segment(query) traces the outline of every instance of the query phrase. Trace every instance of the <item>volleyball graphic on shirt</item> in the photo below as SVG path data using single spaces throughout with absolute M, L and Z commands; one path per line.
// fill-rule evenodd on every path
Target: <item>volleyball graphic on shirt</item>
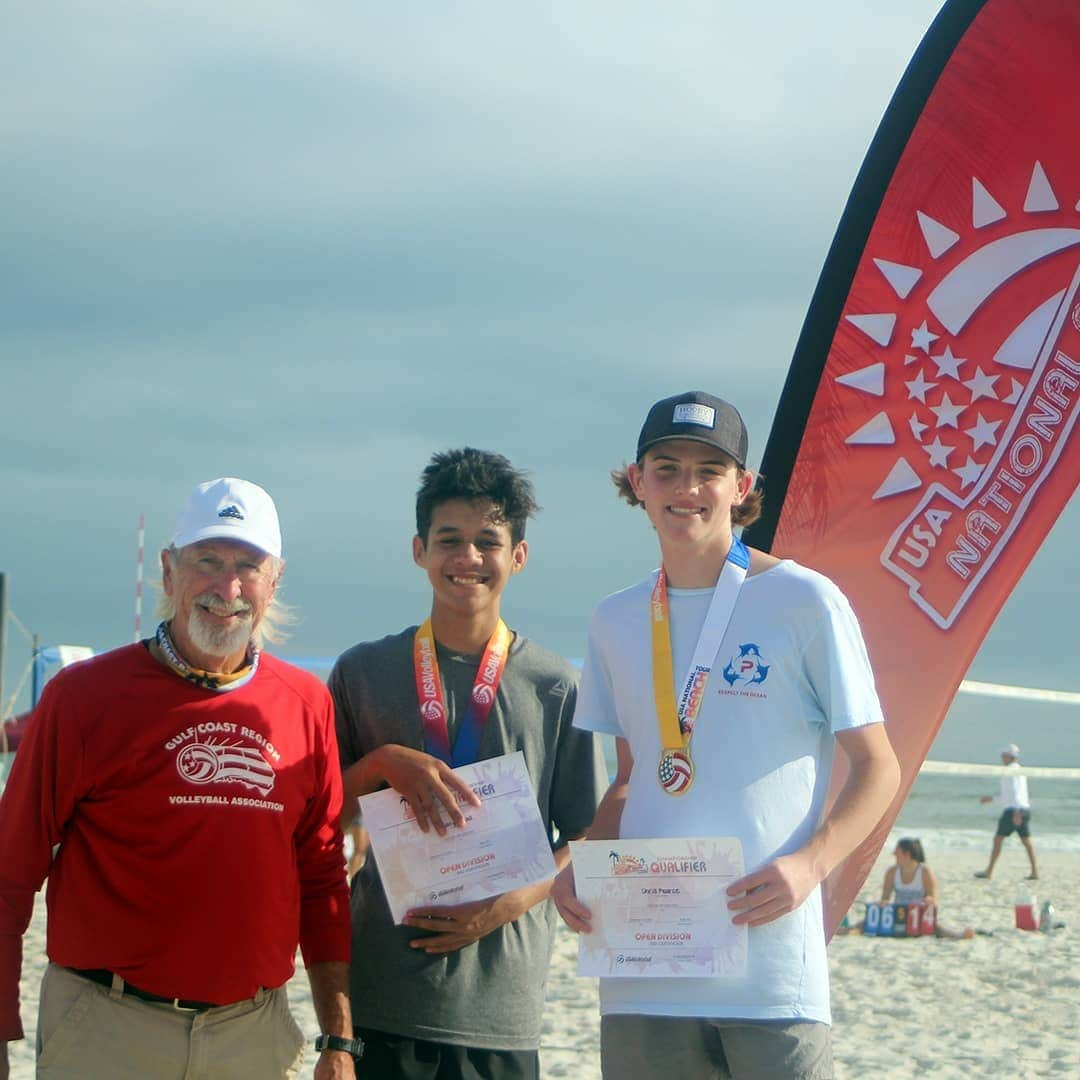
M 266 796 L 272 789 L 275 781 L 274 769 L 257 748 L 238 744 L 229 745 L 207 742 L 189 744 L 183 747 L 177 755 L 176 764 L 179 775 L 188 782 L 199 785 L 207 784 L 238 783 Z

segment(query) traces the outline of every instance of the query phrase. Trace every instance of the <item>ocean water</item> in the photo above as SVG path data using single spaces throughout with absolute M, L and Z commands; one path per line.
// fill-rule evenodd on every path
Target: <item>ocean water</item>
M 1023 764 L 1042 767 L 1080 768 L 1080 705 L 1028 702 L 963 693 L 956 697 L 927 756 L 933 760 L 1000 765 L 999 748 L 1010 741 L 1020 745 Z M 940 850 L 988 850 L 1001 807 L 999 803 L 980 805 L 980 794 L 998 795 L 1000 788 L 999 778 L 923 774 L 916 780 L 897 819 L 893 837 L 910 834 L 920 838 L 929 855 Z M 1080 852 L 1080 780 L 1028 778 L 1032 808 L 1031 831 L 1036 850 Z M 1006 851 L 1020 843 L 1014 836 L 1006 841 Z
M 978 798 L 984 794 L 997 795 L 999 786 L 997 778 L 930 775 L 921 775 L 913 786 L 894 826 L 892 842 L 900 836 L 918 836 L 927 852 L 947 851 L 988 850 L 1002 807 L 997 803 L 981 805 Z M 1032 804 L 1031 835 L 1037 851 L 1080 852 L 1080 781 L 1033 778 L 1027 783 Z M 1020 849 L 1019 841 L 1014 837 L 1005 842 Z

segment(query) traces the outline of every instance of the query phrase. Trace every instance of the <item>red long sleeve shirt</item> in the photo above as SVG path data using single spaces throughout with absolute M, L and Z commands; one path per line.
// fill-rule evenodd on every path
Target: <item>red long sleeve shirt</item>
M 291 977 L 298 940 L 307 963 L 350 960 L 350 922 L 339 819 L 342 795 L 331 698 L 319 679 L 264 654 L 254 678 L 240 689 L 218 694 L 184 681 L 155 661 L 142 645 L 131 645 L 64 670 L 48 684 L 14 762 L 0 806 L 0 1039 L 22 1038 L 18 1007 L 22 937 L 32 912 L 33 896 L 47 876 L 47 953 L 55 964 L 111 970 L 142 989 L 162 995 L 225 1004 L 253 996 L 258 987 L 276 987 Z

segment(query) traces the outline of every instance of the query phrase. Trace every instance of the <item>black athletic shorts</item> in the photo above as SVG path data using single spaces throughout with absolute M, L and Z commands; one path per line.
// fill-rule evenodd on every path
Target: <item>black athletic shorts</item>
M 357 1070 L 359 1076 L 377 1078 L 381 1080 L 539 1080 L 539 1053 L 535 1050 L 496 1050 L 472 1048 L 453 1044 L 421 1040 L 361 1027 L 355 1033 L 364 1041 L 365 1049 Z
M 1019 825 L 1015 824 L 1013 818 L 1015 810 L 1011 808 L 1003 811 L 998 823 L 996 835 L 1003 837 L 1007 837 L 1016 831 L 1019 837 L 1027 839 L 1030 835 L 1029 827 L 1030 815 L 1030 810 L 1020 810 L 1021 820 Z

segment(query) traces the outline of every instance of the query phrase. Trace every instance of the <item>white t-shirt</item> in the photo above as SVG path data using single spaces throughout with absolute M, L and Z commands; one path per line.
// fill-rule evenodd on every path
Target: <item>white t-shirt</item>
M 1007 809 L 1031 810 L 1026 776 L 1022 775 L 1020 764 L 1014 760 L 1007 767 L 1009 772 L 1001 777 L 1001 789 L 998 801 Z
M 655 774 L 661 746 L 653 701 L 649 601 L 656 575 L 601 602 L 592 618 L 574 725 L 627 739 L 635 762 L 620 826 L 623 838 L 707 836 L 736 836 L 742 843 L 747 872 L 805 844 L 817 828 L 828 787 L 835 731 L 883 721 L 864 642 L 847 598 L 826 577 L 787 560 L 745 580 L 713 667 L 691 745 L 696 779 L 691 791 L 675 799 L 661 790 Z M 816 890 L 796 912 L 749 932 L 748 968 L 745 977 L 601 979 L 601 1012 L 721 1018 L 830 1020 L 828 978 L 820 890 Z M 674 676 L 681 686 L 711 598 L 712 589 L 669 589 Z

